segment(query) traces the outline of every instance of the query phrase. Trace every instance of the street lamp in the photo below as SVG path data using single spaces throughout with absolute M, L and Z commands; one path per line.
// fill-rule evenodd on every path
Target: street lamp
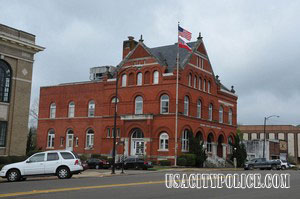
M 113 152 L 112 157 L 113 155 L 112 160 L 112 170 L 111 174 L 115 174 L 115 159 L 116 153 L 115 155 L 116 145 L 116 126 L 117 114 L 117 110 L 118 94 L 118 78 L 119 80 L 118 73 L 118 67 L 117 65 L 116 74 L 116 83 L 115 94 L 116 94 L 114 99 L 115 101 L 114 100 L 115 105 L 114 114 L 114 120 L 113 141 Z
M 269 118 L 274 117 L 280 118 L 279 117 L 281 116 L 275 115 L 270 115 L 272 116 L 264 117 L 264 137 L 263 152 L 263 157 L 264 159 L 266 155 L 265 154 L 265 150 L 266 146 L 265 148 L 266 142 L 266 122 Z

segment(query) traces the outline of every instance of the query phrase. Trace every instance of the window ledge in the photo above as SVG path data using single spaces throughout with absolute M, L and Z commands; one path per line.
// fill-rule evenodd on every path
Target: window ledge
M 182 152 L 189 152 L 189 150 L 182 150 Z
M 85 150 L 94 150 L 94 148 L 85 148 Z
M 170 150 L 166 149 L 158 149 L 159 152 L 168 152 Z
M 46 149 L 54 149 L 54 147 L 46 147 Z

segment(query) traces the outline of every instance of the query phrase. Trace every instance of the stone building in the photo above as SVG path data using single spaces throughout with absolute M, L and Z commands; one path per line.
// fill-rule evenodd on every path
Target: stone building
M 281 159 L 285 159 L 289 156 L 288 155 L 294 159 L 296 163 L 300 163 L 300 128 L 295 126 L 289 125 L 266 125 L 266 139 L 271 141 L 275 141 L 279 142 L 279 156 Z M 262 125 L 239 125 L 238 129 L 239 128 L 243 134 L 243 139 L 246 140 L 264 140 L 264 126 Z
M 34 54 L 45 49 L 45 48 L 35 45 L 35 35 L 0 24 L 0 155 L 25 155 L 26 143 L 28 131 L 28 122 L 30 101 L 31 89 L 32 72 L 34 60 Z
M 175 138 L 178 143 L 178 154 L 189 152 L 188 143 L 188 132 L 192 131 L 195 136 L 199 136 L 204 142 L 210 157 L 226 159 L 227 154 L 231 152 L 228 142 L 232 141 L 232 135 L 236 133 L 237 103 L 237 96 L 233 89 L 227 89 L 214 73 L 201 36 L 196 41 L 188 44 L 192 47 L 192 53 L 184 49 L 179 50 L 180 57 L 179 80 L 179 98 L 178 135 L 176 139 L 175 134 L 176 92 L 176 64 L 177 44 L 152 48 L 147 47 L 142 40 L 136 41 L 131 36 L 129 39 L 123 42 L 123 57 L 117 68 L 109 66 L 92 68 L 91 81 L 64 84 L 42 87 L 40 91 L 40 100 L 38 130 L 38 144 L 44 149 L 69 149 L 82 154 L 100 154 L 109 156 L 112 154 L 114 117 L 116 77 L 120 78 L 118 82 L 117 110 L 118 114 L 117 121 L 117 142 L 124 141 L 124 146 L 117 149 L 118 154 L 145 156 L 149 159 L 161 160 L 166 159 L 173 161 L 175 156 Z

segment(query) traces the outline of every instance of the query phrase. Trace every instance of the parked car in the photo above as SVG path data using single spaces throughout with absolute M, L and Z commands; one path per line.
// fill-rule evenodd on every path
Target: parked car
M 153 166 L 152 167 L 152 162 L 148 161 L 145 161 L 144 159 L 136 157 L 129 157 L 124 160 L 124 169 L 142 169 L 147 170 L 148 168 L 152 168 Z M 122 162 L 118 162 L 117 164 L 116 162 L 116 167 L 118 168 L 122 168 Z
M 101 159 L 93 158 L 89 159 L 86 162 L 89 168 L 99 169 L 104 168 L 109 168 L 110 166 L 109 162 L 105 160 Z
M 89 167 L 86 161 L 82 161 L 82 164 L 81 164 L 83 168 L 83 170 L 85 170 L 89 169 Z
M 5 178 L 9 181 L 14 182 L 12 181 L 26 180 L 26 177 L 31 176 L 56 175 L 60 179 L 64 179 L 71 178 L 73 174 L 77 174 L 84 170 L 82 166 L 81 167 L 81 162 L 78 155 L 71 151 L 64 150 L 60 151 L 50 151 L 40 152 L 35 154 L 31 156 L 27 159 L 25 161 L 6 165 L 1 169 L 0 173 L 0 177 Z
M 256 168 L 263 169 L 272 169 L 274 170 L 279 169 L 281 168 L 281 164 L 279 160 L 273 160 L 267 161 L 266 158 L 256 158 L 246 162 L 244 168 L 246 170 L 251 170 Z
M 280 161 L 282 171 L 283 170 L 284 170 L 289 168 L 289 165 L 287 161 L 286 160 L 282 160 L 281 159 L 277 160 Z

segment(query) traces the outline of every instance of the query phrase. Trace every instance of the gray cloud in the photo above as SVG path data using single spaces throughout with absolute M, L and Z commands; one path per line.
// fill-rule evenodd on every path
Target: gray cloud
M 300 120 L 298 112 L 300 77 L 299 61 L 300 49 L 299 31 L 300 27 L 300 1 L 294 1 L 244 1 L 191 1 L 187 2 L 179 1 L 116 1 L 46 1 L 32 0 L 24 2 L 8 0 L 3 3 L 6 8 L 1 10 L 0 22 L 13 27 L 27 31 L 36 35 L 38 44 L 46 47 L 45 51 L 37 54 L 35 58 L 32 95 L 32 100 L 38 96 L 40 86 L 56 84 L 66 82 L 88 80 L 90 67 L 101 65 L 115 65 L 121 61 L 122 42 L 129 34 L 138 37 L 143 34 L 146 46 L 153 47 L 175 43 L 177 35 L 177 22 L 180 21 L 182 25 L 193 33 L 193 38 L 195 39 L 201 30 L 216 75 L 220 75 L 221 81 L 228 87 L 234 85 L 239 96 L 238 107 L 238 122 L 245 124 L 261 124 L 264 117 L 273 113 L 282 116 L 278 119 L 272 119 L 273 124 L 300 124 Z

